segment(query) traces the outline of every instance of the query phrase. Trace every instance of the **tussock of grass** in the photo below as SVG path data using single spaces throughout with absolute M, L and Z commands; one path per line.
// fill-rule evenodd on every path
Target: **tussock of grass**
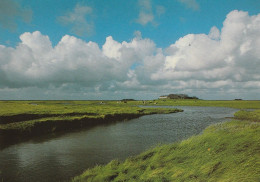
M 81 181 L 241 181 L 259 181 L 260 177 L 260 160 L 259 156 L 260 146 L 260 123 L 248 121 L 232 121 L 209 126 L 201 135 L 195 136 L 178 143 L 167 145 L 159 146 L 149 150 L 135 157 L 131 157 L 122 162 L 115 160 L 104 166 L 97 166 L 84 172 L 81 176 L 75 177 L 72 181 L 76 182 Z
M 260 110 L 248 111 L 241 110 L 241 111 L 236 112 L 234 116 L 235 116 L 236 119 L 245 120 L 257 121 L 260 122 Z

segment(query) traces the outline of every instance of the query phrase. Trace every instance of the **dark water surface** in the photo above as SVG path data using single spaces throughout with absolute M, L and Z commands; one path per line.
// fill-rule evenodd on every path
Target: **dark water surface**
M 183 109 L 185 112 L 162 115 L 153 115 L 145 116 L 125 122 L 118 123 L 104 126 L 100 126 L 90 129 L 61 135 L 55 137 L 45 136 L 29 141 L 11 146 L 7 148 L 0 150 L 0 181 L 10 181 L 14 182 L 19 181 L 29 182 L 33 181 L 38 182 L 44 181 L 48 182 L 55 181 L 67 181 L 76 175 L 80 174 L 86 169 L 94 166 L 98 164 L 105 164 L 114 159 L 125 159 L 126 157 L 138 154 L 147 149 L 160 143 L 170 143 L 182 140 L 193 135 L 201 133 L 204 128 L 211 124 L 223 121 L 225 117 L 232 117 L 236 109 L 211 107 L 193 107 L 183 106 L 178 108 Z

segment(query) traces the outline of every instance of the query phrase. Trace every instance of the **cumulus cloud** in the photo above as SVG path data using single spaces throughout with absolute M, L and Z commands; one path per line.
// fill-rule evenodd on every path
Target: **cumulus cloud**
M 226 18 L 221 32 L 215 27 L 213 27 L 208 35 L 204 34 L 190 34 L 183 37 L 170 46 L 167 50 L 167 54 L 164 65 L 158 72 L 152 75 L 152 79 L 157 80 L 181 80 L 176 86 L 180 85 L 183 88 L 195 87 L 200 88 L 233 88 L 240 89 L 245 87 L 245 83 L 252 81 L 260 82 L 258 68 L 260 64 L 260 58 L 257 50 L 259 46 L 260 36 L 259 29 L 260 31 L 260 15 L 252 16 L 250 17 L 247 12 L 239 11 L 236 10 L 229 13 Z M 256 84 L 255 88 L 259 89 L 258 84 Z
M 209 38 L 214 39 L 216 40 L 220 38 L 220 32 L 218 28 L 214 26 L 213 26 L 210 31 L 209 34 Z
M 73 36 L 65 35 L 54 48 L 47 34 L 43 35 L 38 31 L 31 33 L 27 32 L 20 36 L 21 42 L 14 48 L 0 45 L 0 92 L 2 96 L 17 92 L 23 96 L 30 90 L 37 91 L 41 90 L 44 98 L 52 93 L 52 97 L 60 97 L 65 94 L 64 98 L 95 99 L 99 98 L 118 99 L 127 97 L 142 98 L 154 98 L 161 94 L 174 93 L 185 93 L 204 98 L 211 98 L 232 99 L 236 97 L 248 99 L 259 99 L 260 83 L 259 67 L 260 63 L 260 14 L 251 16 L 246 12 L 234 10 L 228 14 L 220 31 L 217 27 L 212 27 L 207 34 L 189 34 L 181 38 L 165 49 L 158 48 L 152 40 L 143 37 L 139 31 L 135 31 L 135 37 L 130 41 L 119 42 L 108 36 L 104 44 L 100 47 L 94 42 L 87 42 Z
M 66 26 L 70 26 L 73 33 L 79 36 L 83 36 L 90 35 L 93 33 L 94 29 L 94 25 L 93 21 L 91 21 L 90 15 L 91 15 L 93 11 L 91 7 L 82 5 L 78 3 L 71 12 L 67 12 L 65 15 L 58 17 L 58 21 L 62 24 Z
M 0 70 L 2 75 L 0 85 L 1 87 L 20 88 L 18 87 L 37 86 L 39 87 L 52 84 L 59 86 L 69 83 L 76 83 L 86 87 L 91 87 L 94 85 L 99 85 L 111 80 L 118 81 L 123 81 L 128 78 L 128 72 L 131 66 L 135 63 L 141 62 L 148 55 L 153 54 L 154 49 L 156 49 L 155 45 L 152 40 L 146 39 L 134 38 L 133 41 L 120 43 L 114 40 L 111 36 L 107 38 L 101 50 L 95 42 L 86 42 L 73 36 L 65 35 L 55 47 L 53 47 L 48 36 L 42 34 L 38 31 L 32 33 L 26 32 L 20 36 L 21 42 L 14 48 L 0 46 Z
M 200 7 L 197 1 L 195 0 L 177 0 L 182 3 L 186 6 L 186 7 L 196 11 L 200 9 Z
M 12 0 L 1 0 L 0 3 L 0 26 L 1 26 L 12 31 L 15 31 L 17 27 L 17 22 L 18 20 L 22 20 L 24 22 L 28 23 L 31 21 L 32 17 L 32 10 L 27 8 L 23 8 L 20 4 Z
M 155 21 L 155 17 L 158 16 L 158 17 L 165 13 L 165 8 L 163 6 L 157 5 L 155 8 L 155 13 L 153 12 L 153 8 L 151 2 L 151 0 L 139 0 L 138 3 L 140 9 L 138 19 L 137 17 L 136 22 L 142 25 L 147 25 L 145 24 L 152 23 L 150 24 L 155 25 L 159 24 Z

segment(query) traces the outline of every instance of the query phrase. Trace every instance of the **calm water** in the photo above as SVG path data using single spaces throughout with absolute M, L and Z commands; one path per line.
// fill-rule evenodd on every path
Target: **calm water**
M 164 115 L 154 115 L 146 116 L 128 121 L 109 125 L 96 127 L 91 129 L 57 136 L 46 136 L 34 139 L 34 140 L 10 146 L 0 151 L 0 180 L 13 182 L 18 181 L 67 181 L 76 175 L 78 175 L 88 168 L 100 164 L 104 164 L 115 158 L 120 159 L 124 159 L 129 156 L 138 154 L 147 149 L 160 143 L 170 143 L 184 139 L 192 135 L 199 134 L 206 127 L 211 124 L 223 121 L 224 117 L 232 117 L 235 109 L 226 108 L 204 107 L 177 107 L 184 110 L 184 112 Z

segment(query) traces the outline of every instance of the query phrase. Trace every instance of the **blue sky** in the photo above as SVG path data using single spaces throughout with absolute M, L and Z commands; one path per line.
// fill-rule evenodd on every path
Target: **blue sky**
M 20 0 L 15 2 L 20 4 L 21 8 L 32 10 L 32 21 L 28 23 L 21 21 L 21 17 L 14 17 L 17 24 L 17 29 L 13 30 L 7 29 L 1 26 L 0 31 L 0 44 L 15 46 L 19 40 L 19 36 L 25 32 L 32 32 L 38 30 L 42 33 L 49 36 L 54 45 L 66 34 L 77 36 L 87 41 L 91 40 L 101 45 L 105 42 L 105 38 L 110 35 L 116 40 L 120 42 L 129 40 L 133 38 L 133 34 L 137 30 L 141 31 L 143 36 L 151 39 L 160 47 L 167 47 L 181 37 L 190 33 L 208 33 L 211 27 L 214 26 L 221 28 L 224 20 L 227 14 L 234 9 L 248 11 L 251 16 L 260 12 L 260 0 L 224 0 L 212 1 L 198 0 L 194 1 L 168 0 L 160 1 L 156 0 L 150 1 L 152 8 L 152 12 L 156 25 L 150 22 L 144 25 L 136 22 L 141 8 L 138 2 L 133 0 L 128 1 L 120 0 L 87 0 L 83 1 L 59 0 Z M 86 20 L 94 23 L 93 33 L 85 33 L 81 35 L 76 34 L 70 30 L 71 25 L 64 26 L 58 20 L 59 17 L 73 10 L 77 3 L 83 6 L 88 6 L 92 8 L 92 13 L 85 16 Z M 156 15 L 156 10 L 157 6 L 161 6 L 165 9 L 160 15 Z M 196 2 L 198 8 L 191 6 L 192 2 Z
M 260 76 L 254 68 L 260 67 L 260 57 L 256 50 L 259 43 L 259 26 L 260 0 L 220 0 L 216 1 L 202 0 L 128 0 L 74 0 L 0 0 L 0 99 L 118 99 L 129 97 L 140 99 L 152 99 L 164 94 L 173 93 L 184 93 L 194 95 L 206 99 L 233 99 L 237 97 L 247 99 L 260 99 L 258 95 L 260 88 Z M 232 72 L 229 76 L 226 72 Z

